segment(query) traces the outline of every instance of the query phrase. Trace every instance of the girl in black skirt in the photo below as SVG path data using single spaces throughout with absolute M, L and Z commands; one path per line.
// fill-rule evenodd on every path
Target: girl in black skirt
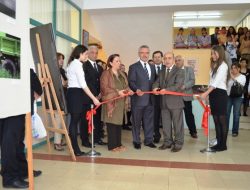
M 230 76 L 230 75 L 227 63 L 225 61 L 225 52 L 223 47 L 221 46 L 213 46 L 213 47 L 211 51 L 211 63 L 210 82 L 208 90 L 201 95 L 201 96 L 204 100 L 209 94 L 209 100 L 211 109 L 211 113 L 212 113 L 215 125 L 216 135 L 217 141 L 217 145 L 216 145 L 211 148 L 217 151 L 222 151 L 227 150 L 227 146 L 226 144 L 228 131 L 227 124 L 226 116 L 227 110 L 227 98 L 228 100 L 227 91 L 227 82 Z
M 77 45 L 74 49 L 69 59 L 68 64 L 69 65 L 67 69 L 68 84 L 67 99 L 68 112 L 70 113 L 71 117 L 69 129 L 69 134 L 74 152 L 76 156 L 80 156 L 85 154 L 84 153 L 83 151 L 82 153 L 78 145 L 77 138 L 77 129 L 78 123 L 81 119 L 85 119 L 86 115 L 83 115 L 83 108 L 84 104 L 83 100 L 84 96 L 83 91 L 92 99 L 95 105 L 97 105 L 100 103 L 98 99 L 92 94 L 88 87 L 86 83 L 83 69 L 82 64 L 87 60 L 88 56 L 88 52 L 86 47 L 82 45 Z

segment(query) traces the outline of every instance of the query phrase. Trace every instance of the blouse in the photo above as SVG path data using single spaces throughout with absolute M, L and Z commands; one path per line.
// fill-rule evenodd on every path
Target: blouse
M 74 59 L 69 65 L 67 69 L 68 84 L 68 88 L 86 88 L 87 86 L 85 78 L 85 76 L 82 65 L 82 61 L 81 63 L 78 59 Z
M 228 66 L 224 61 L 219 67 L 217 71 L 213 76 L 212 74 L 212 70 L 210 73 L 210 82 L 209 86 L 211 86 L 215 88 L 224 89 L 222 90 L 227 90 L 227 78 L 228 70 Z

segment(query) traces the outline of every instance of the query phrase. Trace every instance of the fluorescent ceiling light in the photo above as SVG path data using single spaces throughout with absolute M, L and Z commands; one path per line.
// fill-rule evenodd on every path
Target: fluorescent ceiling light
M 212 18 L 219 18 L 222 16 L 218 15 L 198 15 L 198 19 Z
M 174 16 L 175 19 L 197 19 L 197 16 L 196 15 L 190 16 L 192 15 L 188 15 L 184 16 Z

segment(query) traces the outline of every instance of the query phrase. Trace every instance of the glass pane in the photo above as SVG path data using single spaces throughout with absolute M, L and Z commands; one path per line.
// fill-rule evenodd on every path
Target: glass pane
M 77 44 L 70 42 L 62 38 L 58 37 L 56 37 L 56 46 L 57 52 L 58 52 L 62 53 L 65 57 L 64 62 L 64 68 L 66 68 L 69 57 L 73 49 Z
M 80 12 L 74 7 L 64 0 L 57 0 L 57 31 L 59 31 L 77 40 L 81 40 L 79 38 L 79 29 L 80 19 L 79 21 L 80 16 Z
M 52 23 L 52 5 L 53 1 L 51 0 L 30 0 L 30 18 L 31 18 L 40 22 L 44 24 L 51 23 Z

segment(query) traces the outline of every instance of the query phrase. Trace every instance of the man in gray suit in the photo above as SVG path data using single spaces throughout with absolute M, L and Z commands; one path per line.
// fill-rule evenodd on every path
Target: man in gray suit
M 185 76 L 184 84 L 182 87 L 182 88 L 186 94 L 193 94 L 192 86 L 193 87 L 195 83 L 195 77 L 193 68 L 191 67 L 184 66 L 184 59 L 179 55 L 178 54 L 175 58 L 175 62 L 177 67 L 184 70 Z M 197 133 L 194 117 L 193 113 L 192 112 L 192 104 L 193 96 L 184 96 L 183 98 L 185 107 L 184 108 L 185 117 L 186 123 L 189 129 L 190 134 L 192 138 L 198 138 Z
M 157 147 L 153 144 L 154 124 L 154 105 L 153 107 L 154 100 L 154 96 L 149 94 L 143 94 L 142 90 L 143 91 L 152 91 L 152 85 L 155 80 L 155 70 L 154 65 L 148 64 L 149 55 L 150 51 L 148 46 L 144 45 L 139 48 L 138 54 L 140 58 L 140 60 L 129 67 L 128 78 L 129 86 L 136 94 L 131 97 L 132 124 L 133 125 L 132 129 L 134 149 L 141 149 L 141 145 L 140 132 L 142 121 L 144 128 L 144 145 L 153 148 Z
M 184 136 L 183 113 L 183 109 L 184 105 L 182 96 L 167 95 L 163 95 L 161 99 L 161 111 L 162 117 L 163 131 L 164 143 L 158 149 L 163 150 L 170 148 L 172 152 L 177 152 L 181 150 L 184 142 Z M 154 92 L 167 90 L 172 91 L 179 92 L 183 92 L 182 87 L 184 83 L 184 74 L 183 70 L 176 67 L 175 62 L 174 55 L 171 51 L 164 54 L 164 64 L 166 67 L 162 70 L 157 79 L 153 85 Z M 172 134 L 172 125 L 174 130 L 174 134 Z

